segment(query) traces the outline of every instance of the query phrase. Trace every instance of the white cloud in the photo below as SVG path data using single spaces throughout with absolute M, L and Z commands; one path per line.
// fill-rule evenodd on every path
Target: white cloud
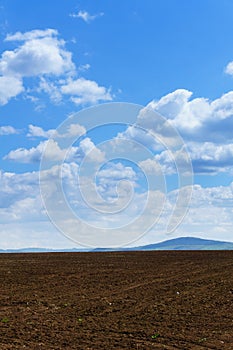
M 233 91 L 229 91 L 229 92 L 223 95 L 219 98 L 213 101 L 212 101 L 210 105 L 212 114 L 215 120 L 219 120 L 220 121 L 229 118 L 233 116 Z
M 62 95 L 60 90 L 60 86 L 58 84 L 48 80 L 43 77 L 41 77 L 38 89 L 39 92 L 44 92 L 48 94 L 52 102 L 56 103 L 54 104 L 59 104 L 62 100 Z
M 89 23 L 98 17 L 100 17 L 104 15 L 104 13 L 102 12 L 94 15 L 90 15 L 87 11 L 84 11 L 80 10 L 77 14 L 73 13 L 70 14 L 70 17 L 75 18 L 79 18 L 86 22 L 87 23 Z
M 183 89 L 179 89 L 163 97 L 159 100 L 150 102 L 147 107 L 162 114 L 176 129 L 181 135 L 184 140 L 193 162 L 194 171 L 198 173 L 210 173 L 215 174 L 218 172 L 227 172 L 231 175 L 233 170 L 232 163 L 233 150 L 232 149 L 233 139 L 232 135 L 233 121 L 233 90 L 212 101 L 205 98 L 197 98 L 191 99 L 192 92 Z M 166 151 L 157 156 L 159 161 L 169 164 Z M 153 120 L 149 119 L 149 127 L 153 129 Z M 148 122 L 141 117 L 142 124 Z
M 143 129 L 138 127 L 133 126 L 129 126 L 124 132 L 120 133 L 118 133 L 117 137 L 113 140 L 113 144 L 117 145 L 121 139 L 128 139 L 136 141 L 138 144 L 143 145 L 147 148 L 153 151 L 161 151 L 161 149 L 164 149 L 164 146 L 159 143 L 155 136 L 151 133 L 149 133 L 147 129 Z
M 23 88 L 22 80 L 19 78 L 18 78 L 11 76 L 0 76 L 0 105 L 4 105 L 8 103 L 8 102 L 11 98 L 15 97 L 24 91 L 24 86 Z
M 28 131 L 27 136 L 29 137 L 33 137 L 52 138 L 68 138 L 76 136 L 77 138 L 82 135 L 86 134 L 86 129 L 82 126 L 78 124 L 70 124 L 68 128 L 61 134 L 58 133 L 57 130 L 53 129 L 45 130 L 41 127 L 30 124 L 28 127 Z
M 96 147 L 90 138 L 85 138 L 81 140 L 78 147 L 73 147 L 73 146 L 68 149 L 64 148 L 60 148 L 59 142 L 52 138 L 45 141 L 41 141 L 37 146 L 29 149 L 23 148 L 19 148 L 11 151 L 2 159 L 6 160 L 13 161 L 21 163 L 36 163 L 40 162 L 43 154 L 44 160 L 56 162 L 64 159 L 65 162 L 81 162 L 86 156 L 86 161 L 90 163 L 99 163 L 104 161 L 105 157 L 105 153 Z M 30 130 L 28 136 L 45 137 L 50 135 L 55 136 L 54 130 L 44 131 L 42 128 L 31 125 L 30 124 L 29 129 Z M 71 129 L 69 131 L 73 134 L 69 134 L 71 136 L 75 135 L 76 136 L 78 132 L 82 132 L 84 130 L 78 128 L 71 125 Z M 64 136 L 57 134 L 57 138 L 61 140 Z M 67 133 L 65 137 L 69 137 Z
M 211 101 L 205 98 L 197 98 L 190 100 L 192 92 L 183 89 L 179 89 L 163 97 L 158 101 L 151 101 L 147 106 L 158 112 L 166 118 L 170 119 L 170 122 L 180 131 L 182 136 L 190 138 L 190 134 L 195 139 L 206 140 L 207 137 L 209 141 L 216 141 L 216 136 L 219 140 L 223 138 L 222 132 L 224 132 L 223 128 L 218 124 L 225 123 L 233 123 L 233 90 L 223 95 L 218 99 Z M 229 132 L 228 128 L 225 128 L 225 136 L 229 138 L 228 134 Z M 221 127 L 221 132 L 219 132 L 219 127 Z
M 28 137 L 36 137 L 49 138 L 53 136 L 55 132 L 55 129 L 51 129 L 46 131 L 42 128 L 38 126 L 35 126 L 31 124 L 28 127 L 29 130 L 27 134 Z
M 27 77 L 47 74 L 58 75 L 73 71 L 75 67 L 72 61 L 72 54 L 64 48 L 65 42 L 57 37 L 58 33 L 54 30 L 46 30 L 44 31 L 35 31 L 23 33 L 18 33 L 7 37 L 7 40 L 22 40 L 23 44 L 15 49 L 15 50 L 3 52 L 0 62 L 0 71 L 2 75 L 21 77 Z
M 192 95 L 192 92 L 184 89 L 177 89 L 175 91 L 164 96 L 160 99 L 158 100 L 154 100 L 149 103 L 148 106 L 154 110 L 158 111 L 162 115 L 169 119 L 173 119 L 177 117 L 177 116 L 182 110 L 184 106 L 188 101 Z
M 199 144 L 192 144 L 191 152 L 192 152 L 193 159 L 200 159 L 208 161 L 222 161 L 224 162 L 230 158 L 231 160 L 233 157 L 233 144 L 221 145 L 216 145 L 212 143 L 208 142 L 204 143 L 203 143 L 201 148 L 200 149 Z
M 233 173 L 232 161 L 233 155 L 233 144 L 220 145 L 208 142 L 203 143 L 189 142 L 187 145 L 187 150 L 192 162 L 193 169 L 195 174 L 203 174 L 214 175 L 218 173 L 226 172 L 232 175 Z M 177 173 L 176 164 L 179 164 L 182 168 L 182 157 L 185 161 L 185 154 L 180 153 L 180 151 L 171 153 L 169 150 L 165 150 L 154 156 L 154 159 L 148 159 L 140 163 L 140 164 L 147 174 L 158 174 L 161 170 L 164 175 L 174 174 Z
M 9 126 L 0 126 L 0 135 L 6 135 L 17 134 L 19 131 L 14 128 L 15 127 Z
M 87 80 L 81 77 L 75 80 L 75 76 L 80 72 L 89 69 L 90 65 L 85 64 L 77 68 L 72 59 L 72 53 L 66 49 L 64 40 L 60 38 L 57 30 L 53 29 L 46 29 L 44 30 L 34 30 L 24 33 L 18 32 L 14 34 L 8 34 L 5 41 L 10 42 L 16 42 L 16 48 L 11 50 L 7 50 L 3 52 L 0 58 L 0 104 L 4 105 L 12 98 L 18 95 L 24 91 L 28 94 L 28 98 L 37 103 L 39 94 L 47 94 L 52 102 L 56 104 L 63 102 L 64 96 L 68 95 L 75 104 L 94 104 L 103 101 L 110 101 L 112 98 L 110 91 L 103 86 L 99 86 L 97 82 L 91 80 Z
M 39 246 L 45 244 L 51 247 L 56 247 L 55 230 L 46 218 L 45 212 L 39 195 L 38 176 L 37 172 L 21 174 L 8 173 L 1 171 L 0 176 L 1 183 L 0 196 L 1 240 L 2 247 L 9 247 L 16 242 L 30 247 L 35 242 L 34 229 L 29 235 L 28 225 L 32 222 L 38 233 L 37 237 Z M 219 239 L 233 241 L 232 231 L 233 213 L 233 202 L 232 185 L 208 188 L 204 188 L 196 184 L 193 188 L 193 195 L 189 207 L 189 212 L 184 221 L 173 233 L 167 236 L 165 229 L 177 197 L 177 190 L 168 193 L 166 206 L 158 223 L 146 236 L 142 238 L 141 243 L 150 243 L 178 236 L 194 236 L 212 239 Z M 103 201 L 92 202 L 100 209 L 110 210 L 108 199 L 116 199 L 118 194 L 116 189 L 121 193 L 121 199 L 120 206 L 129 197 L 128 187 L 120 180 L 128 180 L 132 184 L 136 183 L 137 175 L 132 168 L 119 164 L 112 164 L 99 171 L 99 185 L 98 190 L 105 201 L 105 207 Z M 77 212 L 81 212 L 81 217 L 100 226 L 100 217 L 110 227 L 114 227 L 119 219 L 118 214 L 110 218 L 100 213 L 99 217 L 95 216 L 92 211 L 80 201 L 77 185 L 77 177 L 78 165 L 74 163 L 65 163 L 62 172 L 65 185 L 65 191 L 68 195 L 68 199 L 72 201 L 71 205 Z M 146 193 L 139 193 L 135 192 L 133 200 L 127 208 L 119 214 L 123 224 L 143 213 L 142 205 L 146 200 Z M 152 200 L 146 214 L 141 216 L 137 226 L 133 228 L 143 232 L 143 228 L 151 216 L 158 217 L 161 208 L 157 204 L 160 194 L 155 191 L 151 192 Z M 58 176 L 58 169 L 53 168 L 48 171 L 43 171 L 41 180 L 48 183 L 48 193 L 51 198 L 51 203 L 56 203 L 57 195 L 56 181 Z M 84 183 L 84 188 L 87 193 L 90 188 L 88 179 L 81 179 Z M 57 206 L 57 217 L 62 217 L 62 207 Z M 17 230 L 12 230 L 13 224 L 17 224 Z M 21 241 L 23 232 L 28 232 Z M 14 231 L 14 239 L 9 239 Z M 112 207 L 117 206 L 113 200 Z M 162 196 L 158 203 L 164 200 Z
M 9 208 L 8 207 L 7 214 L 15 221 L 23 221 L 21 220 L 34 221 L 41 220 L 41 216 L 43 215 L 44 217 L 44 210 L 40 195 L 39 193 L 37 196 L 29 197 L 24 198 L 14 202 Z M 28 214 L 30 211 L 30 219 Z
M 199 143 L 189 143 L 188 147 L 193 163 L 195 173 L 206 173 L 211 174 L 211 173 L 215 174 L 221 172 L 229 172 L 231 175 L 233 172 L 232 162 L 233 156 L 233 143 L 229 144 L 216 144 L 209 142 L 205 142 L 201 144 L 201 148 Z
M 84 65 L 80 65 L 78 68 L 78 71 L 83 72 L 88 70 L 88 68 L 89 70 L 91 66 L 89 65 L 91 64 L 82 64 Z
M 65 49 L 65 42 L 61 39 L 58 38 L 58 31 L 51 29 L 45 30 L 35 30 L 24 33 L 18 32 L 12 35 L 8 35 L 5 40 L 8 41 L 20 41 L 24 42 L 15 48 L 17 49 L 4 51 L 0 59 L 0 104 L 3 105 L 7 103 L 12 98 L 18 95 L 24 91 L 23 78 L 28 77 L 47 75 L 59 76 L 66 73 L 70 74 L 75 71 L 75 66 L 72 60 L 72 54 Z M 50 95 L 52 100 L 57 102 L 60 97 L 52 83 L 50 85 L 42 80 L 41 85 L 41 89 L 43 89 Z
M 71 137 L 75 136 L 78 137 L 85 134 L 86 133 L 86 129 L 81 125 L 77 124 L 70 124 L 66 133 L 65 134 L 60 136 L 61 137 L 67 137 L 71 136 Z
M 192 97 L 192 92 L 184 89 L 179 89 L 163 97 L 157 101 L 151 101 L 147 106 L 158 112 L 163 116 L 168 119 L 170 119 L 171 123 L 180 130 L 191 131 L 194 133 L 197 128 L 201 127 L 203 121 L 204 121 L 210 116 L 211 112 L 211 106 L 207 99 L 201 98 L 197 98 L 190 101 L 191 95 Z
M 221 240 L 233 241 L 232 231 L 233 207 L 233 199 L 231 186 L 223 186 L 208 188 L 203 188 L 199 185 L 195 185 L 193 189 L 193 197 L 190 206 L 189 213 L 181 226 L 178 230 L 178 233 L 183 231 L 184 234 L 189 229 L 190 235 L 197 236 L 192 233 L 198 232 L 199 237 L 216 239 Z
M 161 167 L 159 163 L 154 159 L 149 158 L 145 160 L 140 162 L 139 165 L 142 168 L 146 175 L 161 175 Z
M 68 94 L 73 96 L 71 98 L 74 103 L 79 104 L 85 104 L 89 103 L 94 104 L 99 102 L 100 101 L 111 101 L 112 97 L 109 90 L 102 86 L 99 86 L 95 81 L 87 80 L 83 78 L 78 78 L 80 79 L 72 80 L 70 79 L 67 83 L 61 87 L 61 90 L 63 94 Z
M 25 33 L 17 32 L 14 34 L 8 34 L 5 39 L 5 41 L 23 41 L 36 39 L 40 39 L 40 38 L 56 36 L 58 35 L 58 31 L 54 29 L 48 29 L 44 30 L 33 30 Z
M 105 157 L 105 153 L 96 147 L 89 137 L 87 137 L 81 141 L 79 146 L 76 151 L 75 154 L 80 154 L 80 152 L 83 156 L 87 155 L 88 157 L 88 161 L 91 162 L 95 162 L 100 163 L 104 161 Z
M 228 63 L 225 69 L 225 73 L 231 75 L 233 75 L 233 61 L 232 61 Z
M 229 241 L 233 242 L 232 227 L 233 229 L 233 198 L 231 186 L 210 187 L 204 188 L 199 185 L 194 185 L 193 187 L 192 198 L 190 203 L 188 212 L 180 226 L 172 233 L 168 235 L 163 231 L 167 223 L 172 212 L 172 209 L 177 198 L 177 190 L 169 192 L 167 197 L 168 201 L 165 207 L 157 226 L 154 228 L 137 243 L 137 246 L 141 244 L 147 244 L 176 237 L 187 236 L 199 237 L 207 239 L 212 239 Z
M 32 197 L 38 195 L 39 191 L 38 186 L 38 173 L 34 172 L 30 173 L 18 174 L 6 172 L 0 170 L 0 180 L 1 184 L 0 189 L 0 208 L 7 208 L 17 201 L 32 196 Z
M 14 150 L 10 151 L 4 158 L 4 159 L 21 163 L 36 163 L 40 162 L 42 155 L 44 152 L 46 147 L 47 147 L 46 156 L 48 160 L 58 161 L 59 160 L 63 159 L 66 153 L 66 150 L 62 150 L 55 141 L 51 139 L 52 140 L 46 141 L 41 141 L 37 147 L 33 147 L 29 149 L 21 148 Z
M 14 248 L 37 247 L 58 247 L 62 248 L 71 246 L 75 246 L 75 244 L 70 242 L 61 235 L 58 232 L 49 221 L 42 203 L 40 195 L 39 182 L 39 176 L 38 172 L 30 172 L 22 174 L 8 173 L 0 170 L 0 222 L 0 233 L 1 249 Z
M 117 163 L 110 162 L 105 168 L 101 169 L 98 175 L 101 180 L 101 182 L 103 181 L 107 184 L 112 179 L 115 181 L 119 181 L 123 179 L 126 179 L 135 181 L 137 177 L 135 172 L 130 166 L 126 166 L 119 162 Z

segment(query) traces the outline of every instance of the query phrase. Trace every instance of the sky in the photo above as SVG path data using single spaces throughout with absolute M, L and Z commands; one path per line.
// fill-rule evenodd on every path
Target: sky
M 35 247 L 58 249 L 91 246 L 143 245 L 183 236 L 189 236 L 233 242 L 233 14 L 232 0 L 161 0 L 95 1 L 51 0 L 36 2 L 9 0 L 0 0 L 0 236 L 0 249 Z

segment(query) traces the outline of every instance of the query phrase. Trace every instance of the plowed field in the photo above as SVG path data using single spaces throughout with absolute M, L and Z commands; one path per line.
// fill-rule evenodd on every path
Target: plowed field
M 156 251 L 150 252 L 73 253 L 0 254 L 0 349 L 46 349 L 78 349 L 82 350 L 141 349 L 233 349 L 233 251 Z

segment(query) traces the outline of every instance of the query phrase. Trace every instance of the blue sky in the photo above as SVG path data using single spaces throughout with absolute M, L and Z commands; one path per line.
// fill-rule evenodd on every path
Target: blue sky
M 90 214 L 87 207 L 79 199 L 80 193 L 76 182 L 82 161 L 86 156 L 89 163 L 84 173 L 86 193 L 89 199 L 93 194 L 87 180 L 91 169 L 98 170 L 96 186 L 106 206 L 99 202 L 99 208 L 109 208 L 117 197 L 117 183 L 121 192 L 120 198 L 122 206 L 131 192 L 126 183 L 130 181 L 135 193 L 134 204 L 109 227 L 125 223 L 128 218 L 140 217 L 146 197 L 145 176 L 139 170 L 140 165 L 150 180 L 158 181 L 162 170 L 167 186 L 166 202 L 158 224 L 138 241 L 138 245 L 150 243 L 181 236 L 191 236 L 232 241 L 233 213 L 232 189 L 233 129 L 233 4 L 231 0 L 179 1 L 135 1 L 76 1 L 70 0 L 31 2 L 24 0 L 0 0 L 0 164 L 0 248 L 38 247 L 65 248 L 79 245 L 62 236 L 49 220 L 41 200 L 39 182 L 40 163 L 50 137 L 56 135 L 50 150 L 54 168 L 64 154 L 61 148 L 64 136 L 54 132 L 64 120 L 85 108 L 115 102 L 129 103 L 143 106 L 163 116 L 181 136 L 192 163 L 194 179 L 188 213 L 180 225 L 169 235 L 164 228 L 177 198 L 178 179 L 167 148 L 158 144 L 153 138 L 157 131 L 150 126 L 151 120 L 135 115 L 144 132 L 122 125 L 110 126 L 89 131 L 86 121 L 78 123 L 78 117 L 66 127 L 67 137 L 76 137 L 77 141 L 71 145 L 64 164 L 64 187 L 73 211 L 85 218 L 90 218 L 93 225 L 100 225 L 99 217 Z M 146 222 L 159 215 L 153 201 L 163 197 L 163 191 L 157 191 L 152 185 L 150 208 L 137 224 L 141 233 Z M 134 159 L 135 140 L 152 152 L 150 159 Z M 127 157 L 135 162 L 118 159 L 108 163 L 108 151 L 117 148 L 121 156 L 126 149 Z M 43 178 L 51 184 L 54 169 L 43 173 Z M 60 200 L 51 192 L 50 204 Z M 128 147 L 124 147 L 124 140 L 128 140 Z M 128 231 L 129 243 L 133 239 Z M 103 214 L 102 221 L 107 222 Z M 112 143 L 100 144 L 107 141 Z

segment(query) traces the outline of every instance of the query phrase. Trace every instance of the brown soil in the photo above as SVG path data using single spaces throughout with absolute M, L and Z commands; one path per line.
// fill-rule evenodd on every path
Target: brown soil
M 60 253 L 26 254 L 0 254 L 0 349 L 78 349 L 83 350 L 110 349 L 169 349 L 233 349 L 233 251 L 169 251 L 163 252 L 124 252 L 102 253 Z

